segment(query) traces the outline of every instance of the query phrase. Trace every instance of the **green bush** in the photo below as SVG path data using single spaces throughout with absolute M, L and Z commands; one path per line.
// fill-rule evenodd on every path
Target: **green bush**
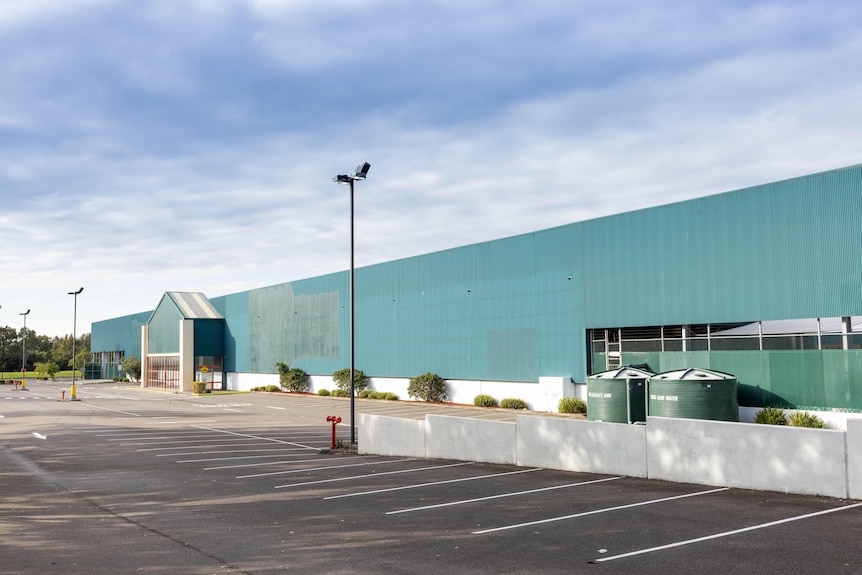
M 264 389 L 264 391 L 269 392 L 275 392 L 282 391 L 280 387 L 276 385 L 267 385 Z
M 797 427 L 815 428 L 824 429 L 828 427 L 824 421 L 818 416 L 804 412 L 793 412 L 789 418 L 789 425 Z
M 439 375 L 428 372 L 424 374 L 410 379 L 408 387 L 408 396 L 428 402 L 442 402 L 447 400 L 448 398 L 445 382 Z
M 560 399 L 558 406 L 558 410 L 560 413 L 583 414 L 587 414 L 587 404 L 582 399 L 574 397 L 564 397 Z
M 473 402 L 474 406 L 481 407 L 497 407 L 497 400 L 493 397 L 489 395 L 485 394 L 480 394 L 474 397 Z
M 333 381 L 341 390 L 349 393 L 350 385 L 350 369 L 348 368 L 347 368 L 334 372 L 332 376 Z M 360 370 L 354 369 L 354 391 L 358 393 L 366 389 L 368 385 L 367 376 Z
M 331 391 L 331 396 L 334 397 L 349 397 L 349 391 L 347 391 L 339 389 L 335 389 Z
M 321 389 L 317 392 L 318 396 L 330 396 L 330 392 L 326 389 Z
M 396 394 L 392 392 L 383 392 L 381 399 L 392 401 L 395 401 L 399 400 L 399 396 Z
M 369 398 L 374 399 L 375 392 L 372 391 L 367 389 L 364 389 L 358 393 L 358 397 L 361 398 Z M 349 395 L 349 391 L 344 389 L 345 393 Z
M 297 392 L 307 392 L 310 386 L 308 374 L 304 370 L 297 368 L 292 368 L 288 365 L 282 362 L 275 362 L 279 372 L 279 382 L 282 389 L 286 391 Z
M 528 409 L 526 402 L 521 399 L 517 398 L 505 398 L 501 400 L 500 405 L 501 407 L 509 409 Z
M 783 409 L 774 407 L 764 407 L 755 414 L 754 422 L 759 424 L 780 425 L 786 425 L 787 423 Z

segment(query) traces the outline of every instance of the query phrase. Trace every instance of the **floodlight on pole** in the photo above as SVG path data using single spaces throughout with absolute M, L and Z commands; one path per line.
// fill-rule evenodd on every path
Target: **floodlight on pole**
M 26 316 L 30 313 L 30 309 L 26 310 L 28 311 L 18 314 L 23 316 L 22 344 L 22 389 L 26 388 L 26 321 Z
M 333 182 L 341 184 L 349 184 L 350 188 L 350 260 L 349 283 L 349 319 L 350 379 L 349 383 L 350 395 L 350 409 L 351 445 L 356 444 L 355 431 L 355 328 L 354 324 L 355 316 L 354 304 L 355 300 L 354 275 L 354 181 L 365 180 L 371 166 L 367 161 L 357 167 L 352 175 L 338 175 L 333 177 Z
M 80 401 L 76 394 L 75 376 L 76 374 L 75 360 L 76 354 L 76 324 L 77 302 L 77 296 L 85 289 L 82 287 L 76 291 L 68 292 L 68 295 L 73 295 L 74 300 L 73 323 L 73 328 L 72 365 L 72 380 L 70 401 Z

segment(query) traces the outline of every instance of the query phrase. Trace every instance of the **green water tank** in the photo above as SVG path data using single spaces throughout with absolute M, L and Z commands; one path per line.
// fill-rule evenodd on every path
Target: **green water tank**
M 738 421 L 737 381 L 734 375 L 702 369 L 691 368 L 654 375 L 649 379 L 649 416 L 730 421 Z
M 623 367 L 592 375 L 587 378 L 587 412 L 589 420 L 620 423 L 646 422 L 646 387 L 648 379 L 654 374 L 648 371 L 631 367 Z

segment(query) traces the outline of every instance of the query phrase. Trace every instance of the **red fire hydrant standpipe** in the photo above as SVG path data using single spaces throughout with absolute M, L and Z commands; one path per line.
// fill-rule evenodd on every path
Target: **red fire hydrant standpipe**
M 342 421 L 342 417 L 332 416 L 327 416 L 326 421 L 331 422 L 332 426 L 332 439 L 331 448 L 334 449 L 336 448 L 336 425 Z

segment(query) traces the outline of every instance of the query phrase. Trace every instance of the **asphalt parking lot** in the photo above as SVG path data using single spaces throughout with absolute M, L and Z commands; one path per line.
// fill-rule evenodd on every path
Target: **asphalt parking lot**
M 854 501 L 679 484 L 611 476 L 465 462 L 319 453 L 331 443 L 326 415 L 342 416 L 337 438 L 349 439 L 349 399 L 259 393 L 195 396 L 156 392 L 110 383 L 80 385 L 77 402 L 68 401 L 68 384 L 28 382 L 28 392 L 0 385 L 0 574 L 27 573 L 248 573 L 465 573 L 725 574 L 730 573 L 862 573 L 862 504 Z M 430 410 L 467 417 L 512 419 L 510 411 L 357 400 L 356 411 L 416 418 Z

